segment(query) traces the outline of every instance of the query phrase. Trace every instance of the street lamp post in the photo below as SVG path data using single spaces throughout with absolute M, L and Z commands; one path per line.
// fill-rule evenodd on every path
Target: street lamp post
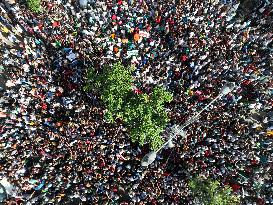
M 7 193 L 5 188 L 0 182 L 0 204 L 5 202 L 5 201 L 7 198 Z
M 141 162 L 141 165 L 145 167 L 147 167 L 152 163 L 153 163 L 156 158 L 157 154 L 163 147 L 167 146 L 170 148 L 172 148 L 174 146 L 172 142 L 172 140 L 175 136 L 180 135 L 183 137 L 185 137 L 186 133 L 185 134 L 184 128 L 196 121 L 203 111 L 204 111 L 209 107 L 216 101 L 225 95 L 226 95 L 232 91 L 235 87 L 235 83 L 226 83 L 221 90 L 219 95 L 216 97 L 207 105 L 199 112 L 192 117 L 182 125 L 181 126 L 175 125 L 172 126 L 170 133 L 170 137 L 158 150 L 149 152 L 149 153 L 144 156 Z

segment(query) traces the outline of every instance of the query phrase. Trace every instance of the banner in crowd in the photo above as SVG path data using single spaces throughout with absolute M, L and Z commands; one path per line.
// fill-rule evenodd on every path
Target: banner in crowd
M 127 51 L 127 58 L 131 58 L 129 57 L 134 56 L 138 55 L 138 50 L 130 50 L 132 51 Z
M 143 31 L 139 31 L 139 35 L 140 37 L 149 38 L 150 36 L 151 35 L 147 32 Z

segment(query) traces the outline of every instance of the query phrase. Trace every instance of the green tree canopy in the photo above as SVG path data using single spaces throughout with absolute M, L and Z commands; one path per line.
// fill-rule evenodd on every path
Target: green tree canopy
M 232 188 L 229 186 L 225 186 L 224 188 L 220 187 L 220 183 L 217 180 L 205 179 L 199 177 L 191 180 L 188 184 L 197 204 L 208 205 L 235 205 L 239 204 L 239 198 L 236 196 L 232 194 Z
M 152 149 L 154 150 L 161 146 L 163 142 L 161 138 L 161 135 L 165 128 L 169 120 L 166 112 L 164 108 L 164 103 L 172 101 L 172 95 L 163 88 L 161 87 L 155 87 L 150 94 L 135 92 L 136 88 L 134 85 L 134 78 L 132 77 L 133 67 L 124 67 L 121 63 L 117 63 L 112 66 L 105 68 L 102 74 L 96 75 L 92 69 L 89 70 L 87 76 L 87 83 L 83 90 L 88 91 L 92 89 L 98 90 L 106 107 L 105 119 L 109 122 L 113 123 L 118 118 L 122 119 L 128 129 L 133 142 L 139 142 L 140 146 L 146 143 L 150 143 Z
M 42 12 L 41 11 L 41 0 L 26 0 L 27 6 L 30 10 L 36 13 Z

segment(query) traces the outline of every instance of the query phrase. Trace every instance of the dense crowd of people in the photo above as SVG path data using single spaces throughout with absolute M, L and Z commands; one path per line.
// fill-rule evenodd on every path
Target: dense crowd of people
M 235 18 L 236 6 L 230 7 L 211 1 L 154 1 L 148 0 L 132 1 L 88 1 L 87 6 L 73 0 L 47 0 L 42 3 L 42 12 L 38 14 L 32 13 L 21 4 L 8 5 L 1 2 L 1 34 L 13 44 L 1 46 L 1 67 L 9 77 L 5 89 L 1 91 L 0 146 L 0 177 L 6 177 L 14 185 L 15 189 L 10 198 L 20 204 L 194 204 L 187 183 L 195 175 L 219 180 L 223 186 L 229 184 L 244 204 L 273 204 L 272 191 L 272 121 L 272 44 L 272 5 L 265 4 L 244 19 Z M 182 124 L 217 96 L 222 86 L 227 82 L 235 82 L 237 87 L 234 91 L 213 104 L 199 119 L 186 129 L 187 135 L 186 139 L 175 138 L 175 148 L 162 150 L 155 162 L 146 169 L 140 166 L 141 159 L 149 150 L 148 146 L 141 147 L 131 142 L 125 126 L 119 122 L 111 124 L 105 122 L 103 116 L 105 110 L 98 96 L 83 91 L 83 87 L 87 68 L 92 67 L 98 72 L 106 65 L 110 65 L 116 61 L 135 66 L 135 84 L 144 92 L 148 92 L 155 84 L 164 86 L 173 93 L 174 101 L 166 105 L 171 120 L 169 124 Z

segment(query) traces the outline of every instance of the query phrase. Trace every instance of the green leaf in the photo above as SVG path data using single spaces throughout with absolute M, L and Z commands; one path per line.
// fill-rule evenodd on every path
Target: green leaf
M 41 0 L 26 0 L 27 6 L 30 10 L 36 13 L 40 13 L 41 11 Z
M 132 87 L 134 80 L 132 73 L 135 68 L 133 67 L 124 67 L 120 62 L 104 68 L 102 73 L 96 74 L 91 68 L 87 73 L 87 80 L 88 86 L 84 88 L 87 92 L 89 87 L 92 91 L 92 89 L 101 94 L 101 98 L 107 110 L 104 118 L 109 122 L 114 122 L 116 118 L 121 118 L 128 130 L 131 138 L 133 142 L 137 142 L 141 145 L 148 143 L 154 151 L 163 144 L 163 141 L 161 135 L 169 121 L 168 116 L 164 108 L 164 103 L 172 101 L 172 95 L 163 88 L 161 87 L 155 87 L 150 95 L 146 94 L 135 94 Z
M 197 177 L 188 182 L 188 185 L 194 197 L 196 202 L 200 204 L 209 205 L 234 205 L 239 204 L 240 200 L 237 196 L 232 194 L 232 190 L 230 186 L 221 187 L 219 182 L 217 180 L 203 179 L 199 177 Z

